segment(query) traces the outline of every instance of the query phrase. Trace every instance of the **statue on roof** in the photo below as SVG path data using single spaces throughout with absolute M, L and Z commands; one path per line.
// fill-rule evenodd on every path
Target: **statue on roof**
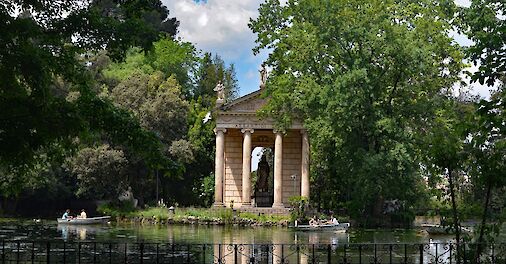
M 265 88 L 265 87 L 267 80 L 268 74 L 264 62 L 261 66 L 260 75 L 260 87 L 261 89 Z
M 214 90 L 216 93 L 217 91 L 217 103 L 223 103 L 225 99 L 225 88 L 222 82 L 220 80 L 215 87 Z

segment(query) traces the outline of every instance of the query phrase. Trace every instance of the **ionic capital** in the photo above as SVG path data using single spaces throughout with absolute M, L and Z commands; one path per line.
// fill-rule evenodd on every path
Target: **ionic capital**
M 227 129 L 225 128 L 215 128 L 214 131 L 215 135 L 216 134 L 221 131 L 221 132 L 226 133 L 227 131 Z
M 241 133 L 243 133 L 243 134 L 247 132 L 252 133 L 254 133 L 254 129 L 250 128 L 243 128 L 242 130 L 241 128 Z

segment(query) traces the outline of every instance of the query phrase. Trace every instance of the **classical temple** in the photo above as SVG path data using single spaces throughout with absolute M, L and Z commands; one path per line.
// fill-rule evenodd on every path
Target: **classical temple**
M 269 100 L 260 96 L 265 85 L 265 75 L 262 73 L 262 83 L 259 90 L 225 104 L 223 86 L 219 83 L 215 89 L 218 94 L 216 109 L 216 131 L 215 184 L 215 199 L 214 206 L 219 207 L 225 206 L 243 209 L 258 207 L 266 207 L 276 209 L 282 209 L 289 206 L 289 198 L 293 196 L 304 196 L 309 198 L 310 191 L 309 174 L 309 142 L 307 133 L 300 121 L 294 121 L 289 129 L 282 131 L 275 130 L 273 120 L 267 119 L 260 119 L 257 115 L 257 111 Z M 272 150 L 270 166 L 265 153 L 259 164 L 256 177 L 256 183 L 252 182 L 251 172 L 252 152 L 255 147 L 268 148 Z

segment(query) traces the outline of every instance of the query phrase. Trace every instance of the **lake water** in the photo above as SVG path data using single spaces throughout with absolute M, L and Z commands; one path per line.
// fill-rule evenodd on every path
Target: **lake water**
M 272 227 L 235 227 L 195 225 L 135 225 L 135 224 L 87 226 L 58 225 L 53 221 L 48 220 L 37 223 L 27 220 L 11 220 L 0 220 L 0 239 L 13 240 L 39 240 L 74 241 L 78 240 L 104 242 L 137 242 L 141 241 L 148 242 L 186 243 L 203 244 L 229 243 L 248 244 L 291 244 L 295 243 L 308 244 L 372 243 L 443 243 L 451 241 L 452 236 L 432 236 L 421 230 L 413 229 L 409 230 L 399 229 L 350 229 L 348 233 L 335 233 L 331 231 L 305 232 L 298 232 L 288 228 Z
M 292 263 L 310 263 L 311 256 L 325 259 L 330 256 L 334 261 L 320 262 L 327 263 L 350 258 L 352 263 L 371 263 L 380 259 L 401 263 L 407 261 L 411 263 L 451 263 L 454 259 L 452 247 L 445 243 L 452 242 L 453 237 L 448 235 L 440 236 L 432 236 L 421 230 L 383 229 L 368 230 L 351 228 L 348 233 L 336 233 L 331 231 L 305 232 L 298 232 L 288 228 L 270 227 L 244 227 L 189 225 L 117 225 L 113 224 L 92 226 L 57 225 L 54 220 L 37 223 L 28 220 L 0 219 L 0 241 L 5 240 L 2 244 L 2 254 L 12 261 L 42 259 L 50 258 L 54 261 L 68 261 L 74 263 L 78 260 L 84 260 L 95 263 L 96 258 L 112 263 L 138 263 L 134 260 L 144 259 L 144 263 L 159 263 L 160 258 L 168 263 L 215 263 L 218 259 L 231 263 L 247 263 L 250 256 L 257 258 L 257 263 L 279 263 L 278 257 L 284 255 Z M 487 254 L 506 255 L 506 247 L 500 247 L 501 253 L 488 250 Z M 398 243 L 402 245 L 385 245 Z M 36 241 L 26 243 L 21 241 Z M 227 246 L 234 243 L 237 246 Z

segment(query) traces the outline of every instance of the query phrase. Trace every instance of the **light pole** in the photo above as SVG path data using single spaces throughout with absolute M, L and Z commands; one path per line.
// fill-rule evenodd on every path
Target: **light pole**
M 158 168 L 155 173 L 156 173 L 156 204 L 159 205 L 159 181 Z
M 296 195 L 296 176 L 298 175 L 294 174 L 289 177 L 293 180 L 293 193 L 295 197 Z

